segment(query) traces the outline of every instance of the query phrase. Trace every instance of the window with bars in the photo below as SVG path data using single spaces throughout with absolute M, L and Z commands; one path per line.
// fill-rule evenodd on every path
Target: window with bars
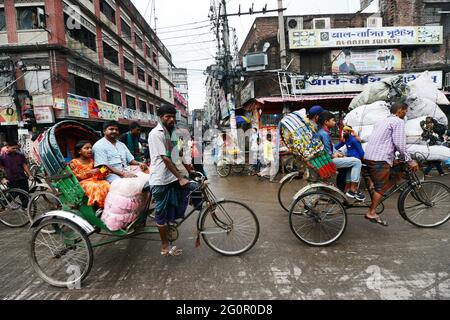
M 148 83 L 150 87 L 153 87 L 153 78 L 149 73 L 148 78 Z
M 438 12 L 442 11 L 441 8 L 433 7 L 426 7 L 424 11 L 425 26 L 426 25 L 441 25 L 441 14 Z
M 122 18 L 121 21 L 121 25 L 122 35 L 125 36 L 126 36 L 124 40 L 128 42 L 129 41 L 131 40 L 131 28 Z
M 74 75 L 74 78 L 75 94 L 78 95 L 86 97 L 94 98 L 95 99 L 99 99 L 99 84 L 95 82 L 89 80 L 85 78 Z
M 126 107 L 130 109 L 136 110 L 136 101 L 135 97 L 134 97 L 127 95 L 126 96 Z
M 136 34 L 135 33 L 135 38 L 136 48 L 143 50 L 143 41 L 141 37 Z
M 46 28 L 45 27 L 45 14 L 44 7 L 39 7 L 34 6 L 34 7 L 16 7 L 17 13 L 17 26 L 18 30 L 42 29 Z
M 101 0 L 100 3 L 100 10 L 107 18 L 109 20 L 114 24 L 116 24 L 115 15 L 115 11 L 105 0 Z
M 147 112 L 147 105 L 145 101 L 139 100 L 139 106 L 140 112 L 148 113 Z
M 5 12 L 3 8 L 0 8 L 0 31 L 6 31 L 6 27 Z
M 118 91 L 114 90 L 110 88 L 106 88 L 106 92 L 107 102 L 118 106 L 122 106 L 122 102 L 121 93 Z
M 66 29 L 67 34 L 72 38 L 77 41 L 94 51 L 97 51 L 96 39 L 96 35 L 93 33 L 91 31 L 81 24 L 79 28 L 68 28 L 68 23 L 65 23 Z M 67 22 L 69 18 L 70 20 L 71 18 L 66 14 L 64 14 L 64 20 Z
M 132 62 L 128 59 L 125 56 L 124 58 L 124 69 L 128 72 L 134 75 L 134 66 Z
M 118 66 L 119 64 L 118 51 L 116 51 L 113 47 L 109 46 L 106 42 L 103 42 L 103 44 L 104 58 L 108 60 Z
M 144 82 L 145 82 L 145 71 L 142 69 L 138 67 L 137 69 L 139 81 L 140 80 Z

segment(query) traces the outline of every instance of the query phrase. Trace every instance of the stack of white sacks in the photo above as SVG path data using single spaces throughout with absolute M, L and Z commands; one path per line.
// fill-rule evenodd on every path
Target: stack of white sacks
M 442 92 L 437 89 L 427 71 L 417 79 L 407 84 L 408 96 L 406 102 L 409 107 L 406 122 L 407 146 L 408 152 L 413 156 L 424 158 L 430 161 L 436 160 L 443 161 L 450 159 L 450 148 L 443 146 L 428 146 L 421 136 L 423 131 L 419 123 L 429 116 L 433 118 L 441 124 L 448 126 L 448 119 L 444 113 L 438 105 L 447 106 L 450 108 L 450 102 Z M 351 107 L 353 110 L 344 118 L 344 123 L 353 127 L 363 141 L 364 150 L 376 124 L 386 118 L 390 115 L 390 106 L 384 101 L 377 101 L 368 105 L 359 105 L 364 99 L 360 98 L 372 94 L 380 96 L 380 92 L 375 92 L 373 87 L 364 92 L 353 101 Z M 386 94 L 389 91 L 385 89 Z

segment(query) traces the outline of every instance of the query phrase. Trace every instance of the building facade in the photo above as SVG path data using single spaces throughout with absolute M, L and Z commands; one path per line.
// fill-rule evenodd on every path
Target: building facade
M 188 119 L 189 115 L 188 108 L 188 104 L 184 97 L 178 90 L 174 89 L 174 99 L 175 107 L 177 110 L 177 114 L 176 118 L 177 122 L 177 126 L 181 129 L 188 129 Z
M 100 127 L 102 121 L 113 119 L 118 120 L 125 125 L 132 121 L 139 121 L 143 127 L 153 128 L 156 124 L 156 109 L 163 103 L 174 104 L 174 85 L 171 79 L 173 66 L 171 55 L 142 16 L 130 1 L 118 0 L 47 0 L 43 1 L 9 0 L 0 0 L 0 63 L 3 67 L 0 77 L 0 90 L 9 82 L 9 87 L 0 93 L 0 121 L 4 123 L 20 122 L 25 109 L 32 108 L 38 124 L 48 125 L 61 119 L 75 119 L 88 122 L 95 127 Z M 6 117 L 13 111 L 17 112 L 16 118 Z
M 204 109 L 204 119 L 205 129 L 215 129 L 219 126 L 221 119 L 226 117 L 228 115 L 228 111 L 226 107 L 226 101 L 223 100 L 224 98 L 223 90 L 221 90 L 217 74 L 218 69 L 217 65 L 208 66 L 206 71 L 207 77 L 205 83 L 205 87 L 206 93 Z M 221 105 L 224 107 L 221 111 Z
M 281 70 L 280 59 L 280 46 L 278 42 L 278 17 L 257 18 L 242 47 L 240 53 L 246 72 L 246 79 L 237 89 L 238 107 L 241 113 L 253 118 L 253 125 L 260 128 L 275 129 L 284 113 L 318 104 L 343 115 L 352 99 L 367 86 L 388 77 L 400 74 L 404 75 L 405 82 L 413 80 L 422 72 L 428 70 L 439 89 L 445 88 L 445 74 L 450 71 L 448 60 L 449 39 L 448 35 L 447 16 L 443 13 L 438 17 L 432 13 L 448 11 L 448 1 L 386 0 L 380 2 L 380 13 L 374 14 L 359 12 L 352 14 L 293 16 L 285 17 L 287 58 L 288 66 L 286 70 Z
M 189 100 L 189 95 L 188 76 L 187 69 L 183 68 L 177 68 L 173 69 L 173 82 L 177 91 L 183 96 L 184 99 L 188 104 Z

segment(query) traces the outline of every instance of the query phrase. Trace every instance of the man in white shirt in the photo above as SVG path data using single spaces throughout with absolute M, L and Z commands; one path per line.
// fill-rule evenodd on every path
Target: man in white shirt
M 97 168 L 105 165 L 112 173 L 107 177 L 107 181 L 110 183 L 117 179 L 124 178 L 132 178 L 136 176 L 127 170 L 129 165 L 138 165 L 144 171 L 148 169 L 146 165 L 135 160 L 133 156 L 128 149 L 127 146 L 118 140 L 119 136 L 119 124 L 115 121 L 109 121 L 104 124 L 104 137 L 95 143 L 93 147 L 94 158 L 95 164 L 93 165 Z
M 150 184 L 152 187 L 152 195 L 156 202 L 155 217 L 156 223 L 159 230 L 161 241 L 161 255 L 166 256 L 181 256 L 182 250 L 175 247 L 170 248 L 167 236 L 167 227 L 168 223 L 184 216 L 184 212 L 185 208 L 181 208 L 182 199 L 180 197 L 184 194 L 179 190 L 188 186 L 189 180 L 183 177 L 177 169 L 175 163 L 179 156 L 178 139 L 175 133 L 176 111 L 174 107 L 167 105 L 163 105 L 158 110 L 158 115 L 160 118 L 160 123 L 149 133 L 149 151 L 151 160 L 150 175 Z M 189 174 L 193 173 L 192 167 L 183 163 Z

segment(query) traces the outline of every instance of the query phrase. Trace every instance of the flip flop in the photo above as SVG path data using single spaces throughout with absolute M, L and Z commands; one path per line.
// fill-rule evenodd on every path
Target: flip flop
M 183 255 L 182 254 L 182 249 L 180 249 L 175 246 L 174 246 L 169 249 L 171 250 L 167 250 L 161 251 L 161 255 L 167 257 L 171 256 L 175 257 Z
M 376 218 L 372 218 L 365 216 L 364 217 L 364 218 L 370 221 L 370 222 L 379 224 L 385 227 L 388 227 L 388 223 L 382 219 L 381 218 L 381 217 Z

